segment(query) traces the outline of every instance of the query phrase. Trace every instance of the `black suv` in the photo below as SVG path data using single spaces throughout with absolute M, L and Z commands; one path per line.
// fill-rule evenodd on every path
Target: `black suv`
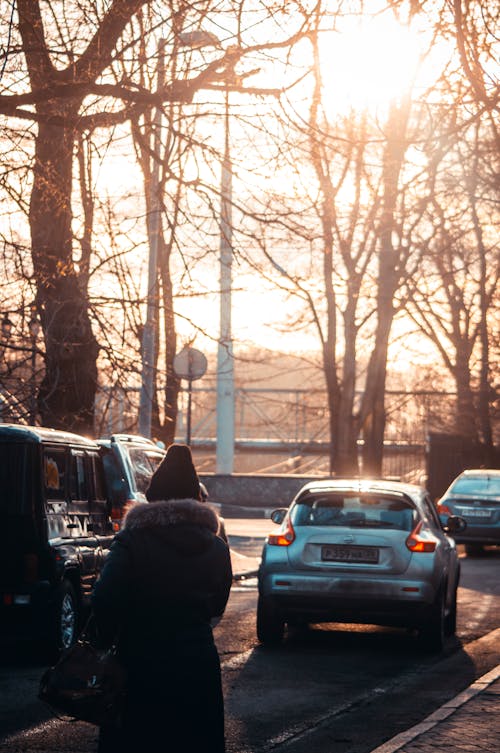
M 0 424 L 0 528 L 2 536 L 0 551 L 0 633 L 17 637 L 48 638 L 53 646 L 60 649 L 70 646 L 76 639 L 84 615 L 89 607 L 90 595 L 113 537 L 99 446 L 93 441 L 68 432 L 10 424 Z

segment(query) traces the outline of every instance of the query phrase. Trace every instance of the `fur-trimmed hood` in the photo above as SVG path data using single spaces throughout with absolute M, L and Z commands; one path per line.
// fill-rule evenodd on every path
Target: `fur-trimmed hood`
M 217 533 L 220 525 L 216 514 L 209 506 L 194 499 L 172 499 L 145 503 L 139 503 L 129 509 L 124 519 L 122 527 L 126 530 L 141 528 L 153 528 L 183 524 L 193 524 L 207 529 L 213 533 Z

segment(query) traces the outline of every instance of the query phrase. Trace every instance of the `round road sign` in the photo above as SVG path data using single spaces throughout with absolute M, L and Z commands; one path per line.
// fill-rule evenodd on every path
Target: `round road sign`
M 189 381 L 193 381 L 199 379 L 205 375 L 207 368 L 207 360 L 204 354 L 200 351 L 185 345 L 180 352 L 175 356 L 173 364 L 174 370 L 178 377 Z

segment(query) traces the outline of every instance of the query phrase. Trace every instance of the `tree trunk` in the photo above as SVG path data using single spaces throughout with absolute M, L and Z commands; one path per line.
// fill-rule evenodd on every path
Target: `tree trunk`
M 470 438 L 477 442 L 478 438 L 476 411 L 471 387 L 470 360 L 470 351 L 464 352 L 461 350 L 457 350 L 456 362 L 453 371 L 456 387 L 457 394 L 456 413 L 456 431 L 461 436 Z
M 158 391 L 155 385 L 155 409 L 153 413 L 153 434 L 164 442 L 166 446 L 172 444 L 175 439 L 178 410 L 178 395 L 180 387 L 180 380 L 174 372 L 173 363 L 176 354 L 177 346 L 173 302 L 173 293 L 169 265 L 170 249 L 162 238 L 160 242 L 160 254 L 159 263 L 162 297 L 163 312 L 165 359 L 164 364 L 166 380 L 164 394 L 164 420 L 162 425 L 159 419 Z
M 374 346 L 370 358 L 361 413 L 364 440 L 363 455 L 363 474 L 381 476 L 382 470 L 384 434 L 386 421 L 385 410 L 385 395 L 388 345 L 394 314 L 393 298 L 403 271 L 401 251 L 395 247 L 393 236 L 397 230 L 396 214 L 398 193 L 399 178 L 406 150 L 406 130 L 410 109 L 410 99 L 406 97 L 399 106 L 395 104 L 391 107 L 386 128 L 387 140 L 385 149 L 382 180 L 383 190 L 383 206 L 379 232 L 380 238 L 380 248 L 377 297 L 377 322 Z
M 344 313 L 345 349 L 338 415 L 336 469 L 339 475 L 358 475 L 359 469 L 357 446 L 358 427 L 354 412 L 354 408 L 356 381 L 356 351 L 357 335 L 355 323 L 356 303 L 356 298 L 351 290 L 349 294 L 349 299 Z
M 387 358 L 387 345 L 388 337 L 381 333 L 378 338 L 379 345 L 376 344 L 371 356 L 367 377 L 367 387 L 364 394 L 370 399 L 369 406 L 363 421 L 363 476 L 382 476 L 383 444 L 386 420 L 385 409 L 385 393 Z
M 33 187 L 29 213 L 34 271 L 37 287 L 37 303 L 45 341 L 45 375 L 39 390 L 38 405 L 43 424 L 50 427 L 70 430 L 92 435 L 94 430 L 94 403 L 97 381 L 97 369 L 96 362 L 99 349 L 91 328 L 86 290 L 81 289 L 72 258 L 71 204 L 74 133 L 70 127 L 40 123 L 36 143 Z

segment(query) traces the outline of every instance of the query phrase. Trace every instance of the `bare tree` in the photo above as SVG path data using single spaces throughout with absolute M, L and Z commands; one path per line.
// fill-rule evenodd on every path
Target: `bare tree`
M 492 410 L 494 399 L 490 345 L 498 339 L 498 323 L 495 315 L 500 261 L 496 229 L 498 225 L 497 201 L 499 136 L 497 119 L 499 87 L 494 77 L 494 60 L 496 4 L 488 1 L 474 4 L 456 0 L 438 10 L 428 3 L 421 6 L 419 12 L 427 12 L 434 21 L 437 39 L 452 39 L 457 51 L 439 77 L 435 91 L 441 94 L 442 106 L 428 105 L 433 129 L 426 143 L 428 185 L 433 198 L 424 221 L 434 228 L 430 241 L 423 250 L 423 263 L 413 287 L 409 311 L 435 346 L 456 384 L 457 398 L 455 431 L 484 444 L 487 456 L 491 461 L 493 453 Z
M 36 123 L 29 216 L 33 267 L 37 290 L 36 305 L 43 329 L 45 344 L 45 375 L 39 391 L 39 405 L 42 421 L 48 425 L 92 432 L 99 346 L 91 326 L 85 274 L 81 275 L 74 262 L 72 223 L 73 219 L 72 202 L 75 144 L 82 142 L 80 134 L 126 122 L 153 105 L 171 101 L 190 101 L 197 90 L 225 80 L 227 70 L 233 71 L 236 62 L 248 52 L 256 49 L 234 45 L 219 53 L 190 79 L 169 79 L 162 91 L 153 93 L 141 87 L 135 75 L 137 41 L 131 23 L 142 8 L 154 10 L 156 3 L 151 0 L 118 0 L 102 5 L 93 2 L 75 3 L 41 3 L 37 0 L 18 0 L 17 10 L 20 45 L 9 49 L 4 68 L 4 87 L 0 97 L 0 113 L 10 119 Z M 176 12 L 184 7 L 184 3 L 172 3 L 166 10 L 164 3 L 148 16 L 148 34 L 158 28 L 173 30 Z M 129 75 L 116 82 L 110 75 L 116 62 L 127 57 Z M 209 2 L 190 7 L 194 29 L 210 7 Z M 270 49 L 290 44 L 284 33 L 281 42 L 274 41 L 264 46 Z M 244 10 L 237 2 L 232 11 Z M 235 82 L 235 90 L 242 88 L 241 82 Z

